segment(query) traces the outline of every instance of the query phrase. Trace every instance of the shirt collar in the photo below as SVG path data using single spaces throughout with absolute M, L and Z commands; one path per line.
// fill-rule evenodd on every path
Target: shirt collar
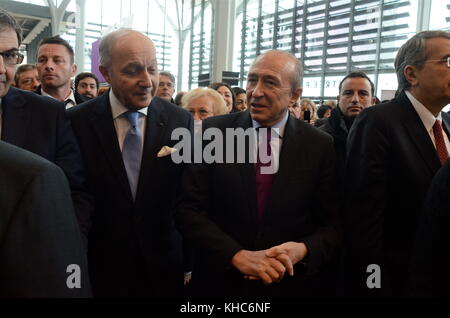
M 70 94 L 65 98 L 63 102 L 69 101 L 74 105 L 76 105 L 76 101 L 75 99 L 73 90 L 70 90 Z M 52 98 L 55 99 L 57 99 L 53 97 L 53 96 L 46 92 L 45 92 L 43 88 L 41 86 L 41 92 L 42 96 L 47 96 Z
M 286 108 L 286 111 L 284 115 L 280 121 L 271 127 L 273 130 L 273 128 L 277 128 L 279 130 L 278 132 L 278 136 L 281 138 L 283 138 L 285 130 L 285 129 L 289 115 L 289 112 Z M 257 129 L 262 126 L 260 123 L 252 119 L 252 122 L 253 128 Z M 275 133 L 277 132 L 275 131 L 274 131 Z
M 436 118 L 420 101 L 418 101 L 409 91 L 405 90 L 405 93 L 408 98 L 419 116 L 424 125 L 428 132 L 429 131 L 431 130 L 437 118 L 438 119 L 442 121 L 441 111 Z
M 112 88 L 111 90 L 110 88 L 109 97 L 111 106 L 112 114 L 114 120 L 119 117 L 124 113 L 130 110 L 124 106 L 115 95 Z M 137 110 L 141 113 L 146 116 L 148 111 L 148 107 L 147 107 Z

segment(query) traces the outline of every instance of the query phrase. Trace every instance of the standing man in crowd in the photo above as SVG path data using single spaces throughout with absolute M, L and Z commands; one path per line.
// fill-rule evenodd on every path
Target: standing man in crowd
M 160 97 L 160 98 L 172 103 L 174 103 L 174 101 L 172 97 L 175 91 L 175 77 L 169 72 L 165 71 L 161 71 L 159 77 L 159 85 L 157 89 L 156 96 Z
M 75 87 L 75 95 L 79 95 L 80 99 L 88 100 L 97 97 L 98 93 L 99 85 L 98 77 L 94 74 L 89 72 L 82 72 L 75 77 L 74 85 Z
M 66 178 L 60 168 L 41 157 L 12 145 L 0 141 L 0 242 L 0 298 L 30 298 L 51 297 L 55 298 L 72 297 L 91 297 L 87 264 L 87 258 L 71 201 L 69 189 Z M 75 279 L 76 270 L 80 275 Z M 73 274 L 74 280 L 69 277 Z M 70 267 L 74 265 L 79 267 Z
M 323 126 L 319 128 L 328 133 L 333 137 L 337 163 L 337 171 L 339 178 L 339 182 L 342 182 L 345 167 L 346 147 L 348 133 L 357 115 L 365 108 L 374 105 L 375 101 L 374 92 L 374 85 L 368 76 L 362 72 L 356 71 L 350 73 L 343 78 L 339 85 L 339 94 L 337 97 L 338 103 L 338 107 L 333 108 L 330 116 Z
M 301 62 L 290 53 L 274 50 L 258 56 L 251 66 L 247 78 L 247 95 L 249 111 L 208 118 L 203 122 L 205 130 L 211 127 L 221 130 L 225 139 L 223 147 L 234 141 L 227 139 L 225 130 L 231 128 L 255 129 L 266 130 L 259 137 L 259 147 L 263 147 L 273 160 L 273 168 L 268 175 L 259 156 L 256 165 L 247 159 L 252 150 L 247 149 L 246 163 L 231 163 L 191 164 L 184 175 L 182 193 L 178 206 L 177 219 L 181 231 L 196 249 L 191 285 L 195 295 L 204 297 L 225 296 L 250 296 L 297 297 L 325 295 L 330 292 L 329 279 L 324 271 L 340 245 L 340 236 L 335 224 L 337 203 L 332 194 L 327 201 L 320 198 L 322 193 L 333 193 L 335 168 L 334 163 L 334 153 L 331 137 L 311 126 L 292 117 L 288 110 L 289 101 L 298 99 L 301 95 L 302 71 Z
M 72 89 L 71 78 L 76 74 L 77 68 L 76 64 L 74 64 L 74 53 L 73 49 L 68 42 L 58 35 L 56 36 L 45 39 L 39 44 L 37 56 L 37 66 L 39 77 L 41 81 L 41 85 L 36 91 L 37 94 L 45 96 L 49 96 L 64 103 L 67 109 L 86 100 L 77 98 L 76 98 Z
M 70 185 L 74 207 L 83 233 L 86 237 L 89 226 L 89 215 L 92 209 L 92 199 L 86 190 L 81 154 L 71 128 L 69 120 L 65 116 L 65 111 L 62 104 L 54 99 L 21 90 L 10 86 L 14 76 L 16 65 L 21 63 L 23 57 L 19 52 L 19 47 L 22 40 L 22 31 L 16 20 L 6 11 L 0 11 L 0 50 L 1 54 L 0 63 L 0 132 L 2 140 L 32 152 L 43 157 L 59 166 L 65 172 Z
M 40 82 L 36 66 L 31 64 L 21 64 L 17 69 L 15 73 L 14 79 L 15 87 L 25 90 L 34 92 L 40 84 Z
M 182 237 L 175 227 L 173 218 L 183 165 L 177 165 L 171 160 L 170 153 L 163 153 L 164 146 L 173 147 L 176 142 L 171 140 L 171 133 L 175 128 L 182 127 L 193 130 L 193 120 L 190 114 L 181 108 L 155 96 L 158 85 L 159 76 L 154 43 L 141 33 L 128 29 L 120 29 L 106 35 L 100 42 L 100 71 L 111 86 L 110 90 L 99 98 L 94 99 L 68 111 L 86 163 L 89 184 L 95 199 L 95 213 L 92 220 L 92 228 L 89 239 L 89 264 L 94 296 L 104 297 L 175 297 L 183 295 L 183 264 Z
M 400 296 L 404 294 L 419 214 L 433 176 L 447 159 L 450 148 L 448 135 L 450 126 L 450 115 L 441 111 L 450 101 L 450 71 L 448 61 L 450 54 L 450 33 L 442 31 L 426 31 L 417 34 L 407 41 L 400 49 L 395 60 L 395 67 L 399 84 L 397 97 L 390 102 L 367 108 L 358 115 L 349 134 L 345 182 L 346 203 L 344 208 L 345 220 L 345 258 L 344 266 L 346 289 L 351 295 L 360 296 L 380 295 L 385 296 Z

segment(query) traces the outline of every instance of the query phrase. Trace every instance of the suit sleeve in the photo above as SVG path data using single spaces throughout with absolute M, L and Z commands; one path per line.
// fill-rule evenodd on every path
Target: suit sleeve
M 177 204 L 177 209 L 176 218 L 177 226 L 185 239 L 194 247 L 207 250 L 213 259 L 225 268 L 231 265 L 231 259 L 237 252 L 243 249 L 241 245 L 222 230 L 208 215 L 208 210 L 210 205 L 209 194 L 211 183 L 209 170 L 212 165 L 201 163 L 192 163 L 186 165 L 183 175 L 181 185 L 181 189 Z M 202 128 L 206 130 L 207 126 Z M 206 122 L 203 122 L 204 127 Z
M 434 178 L 425 201 L 423 213 L 419 219 L 417 236 L 413 251 L 409 281 L 409 285 L 406 291 L 408 296 L 419 297 L 446 297 L 450 296 L 450 277 L 447 272 L 450 266 L 450 256 L 446 251 L 450 242 L 450 160 L 446 164 L 440 169 Z
M 353 125 L 349 134 L 347 146 L 347 159 L 345 173 L 344 198 L 345 202 L 343 211 L 344 221 L 344 266 L 345 288 L 347 293 L 357 295 L 363 295 L 369 291 L 366 284 L 368 275 L 367 266 L 371 264 L 376 264 L 383 268 L 383 251 L 382 242 L 384 211 L 386 203 L 388 183 L 387 174 L 389 167 L 390 140 L 389 131 L 385 124 L 386 120 L 379 117 L 377 112 L 366 112 L 371 109 L 367 109 L 359 114 Z M 387 275 L 382 275 L 383 280 Z
M 83 237 L 86 246 L 87 244 L 87 238 L 88 232 L 91 226 L 91 214 L 93 210 L 93 198 L 87 189 L 81 153 L 73 132 L 69 119 L 65 116 L 64 108 L 61 108 L 58 118 L 58 128 L 57 153 L 55 162 L 64 172 L 69 182 L 73 204 Z
M 317 185 L 314 191 L 314 204 L 312 216 L 316 230 L 310 235 L 299 239 L 298 241 L 305 243 L 308 249 L 308 255 L 303 261 L 307 266 L 307 274 L 312 275 L 318 272 L 321 268 L 332 260 L 336 258 L 341 245 L 341 228 L 338 217 L 339 202 L 338 193 L 336 190 L 337 179 L 336 179 L 335 154 L 332 142 L 328 142 L 325 150 L 321 155 L 321 159 L 320 173 L 317 179 Z M 327 199 L 322 198 L 325 194 Z
M 26 186 L 17 202 L 7 228 L 2 244 L 0 259 L 2 260 L 0 269 L 1 293 L 6 297 L 91 297 L 86 256 L 77 222 L 70 199 L 70 194 L 67 182 L 61 170 L 52 164 L 48 164 Z M 81 288 L 68 288 L 67 281 L 71 272 L 67 273 L 67 267 L 72 264 L 79 265 Z

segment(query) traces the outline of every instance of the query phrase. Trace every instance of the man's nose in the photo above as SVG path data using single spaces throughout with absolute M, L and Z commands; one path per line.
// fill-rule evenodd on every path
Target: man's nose
M 141 75 L 140 82 L 139 80 L 139 85 L 147 88 L 151 88 L 152 87 L 151 74 L 149 74 L 147 70 L 144 70 Z

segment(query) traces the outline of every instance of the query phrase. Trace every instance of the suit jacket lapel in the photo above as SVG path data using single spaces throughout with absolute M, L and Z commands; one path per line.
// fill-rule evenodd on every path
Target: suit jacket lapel
M 308 160 L 307 155 L 307 147 L 303 147 L 304 151 L 298 151 L 302 148 L 302 144 L 304 140 L 303 136 L 303 132 L 296 119 L 289 115 L 282 142 L 282 146 L 279 158 L 279 166 L 278 171 L 274 177 L 270 195 L 268 199 L 266 212 L 264 218 L 266 223 L 272 215 L 276 214 L 281 204 L 276 200 L 283 197 L 282 193 L 285 189 L 285 182 L 294 171 L 293 166 L 307 166 L 306 161 Z
M 100 104 L 93 108 L 93 115 L 91 118 L 91 122 L 99 140 L 100 144 L 104 151 L 106 157 L 112 169 L 111 170 L 113 175 L 117 176 L 119 183 L 120 184 L 130 200 L 132 200 L 132 196 L 126 172 L 124 165 L 113 120 L 108 91 L 103 96 Z
M 246 216 L 250 218 L 249 220 L 250 224 L 257 224 L 258 217 L 257 212 L 256 185 L 256 174 L 255 163 L 248 162 L 250 155 L 249 151 L 254 151 L 246 147 L 246 164 L 235 164 L 238 168 L 239 177 L 241 181 L 240 183 L 243 188 L 244 197 L 248 198 L 247 203 L 247 209 L 249 212 Z M 234 128 L 242 128 L 246 130 L 253 127 L 251 117 L 249 111 L 244 111 L 246 112 L 242 112 L 235 122 Z M 236 148 L 235 153 L 236 155 Z
M 163 146 L 163 140 L 168 122 L 168 118 L 164 110 L 164 106 L 158 98 L 153 98 L 151 103 L 148 109 L 146 121 L 146 129 L 144 138 L 143 155 L 141 163 L 140 174 L 136 198 L 136 202 L 144 192 L 148 188 L 146 184 L 148 180 L 152 180 L 151 176 L 152 172 L 152 164 L 157 158 L 158 153 Z
M 27 105 L 25 99 L 16 89 L 11 87 L 6 95 L 2 100 L 2 134 L 1 139 L 22 148 L 26 148 L 25 141 L 25 137 L 29 126 L 30 112 L 26 110 Z M 37 107 L 38 105 L 30 105 Z
M 399 96 L 397 100 L 403 111 L 403 118 L 401 122 L 411 137 L 411 141 L 415 146 L 433 175 L 442 166 L 437 155 L 435 147 L 418 114 L 404 92 L 402 92 Z

